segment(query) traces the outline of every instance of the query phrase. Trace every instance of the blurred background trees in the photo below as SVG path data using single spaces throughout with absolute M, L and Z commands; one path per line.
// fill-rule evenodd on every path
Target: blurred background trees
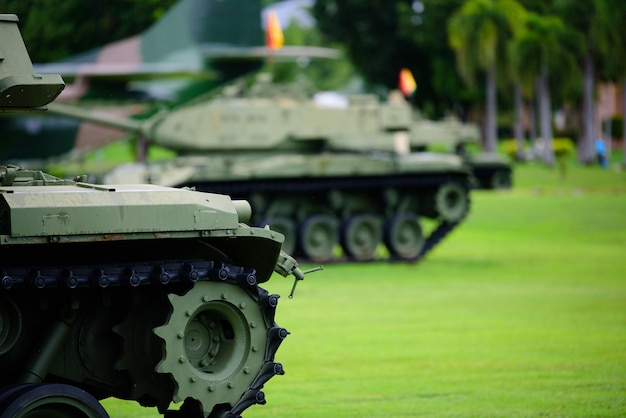
M 507 121 L 511 128 L 520 125 L 513 120 L 522 116 L 521 111 L 511 111 L 526 102 L 530 119 L 534 121 L 535 100 L 539 110 L 544 149 L 543 156 L 550 165 L 553 160 L 551 145 L 554 109 L 571 108 L 569 132 L 575 131 L 580 161 L 589 164 L 594 158 L 593 143 L 600 121 L 595 119 L 594 102 L 595 84 L 601 80 L 617 81 L 624 78 L 626 42 L 619 21 L 624 22 L 626 2 L 618 0 L 470 0 L 463 1 L 407 0 L 378 1 L 374 0 L 317 0 L 312 9 L 320 30 L 328 37 L 345 45 L 350 58 L 369 83 L 380 83 L 392 89 L 395 85 L 395 77 L 401 67 L 411 68 L 418 82 L 417 102 L 431 117 L 450 109 L 484 109 L 477 119 L 483 123 L 484 146 L 488 151 L 494 148 L 494 124 L 499 126 L 498 137 L 512 135 L 502 129 Z M 497 96 L 501 99 L 509 118 L 497 118 Z M 475 82 L 480 78 L 487 80 L 481 85 Z
M 53 1 L 45 0 L 0 0 L 0 11 L 18 15 L 22 33 L 33 62 L 48 62 L 63 59 L 70 55 L 85 51 L 141 32 L 165 13 L 178 0 L 112 0 L 95 2 L 76 0 Z
M 276 66 L 276 72 L 288 79 L 299 72 L 305 73 L 321 89 L 337 88 L 358 74 L 365 90 L 383 95 L 397 87 L 399 70 L 405 67 L 411 70 L 417 82 L 418 90 L 410 99 L 427 117 L 438 118 L 450 113 L 482 124 L 485 149 L 494 150 L 496 139 L 516 137 L 520 146 L 526 137 L 542 137 L 544 144 L 543 158 L 552 163 L 551 136 L 566 135 L 577 141 L 579 159 L 585 163 L 593 162 L 593 141 L 602 126 L 594 109 L 598 82 L 613 82 L 626 89 L 626 32 L 621 28 L 626 19 L 626 1 L 617 0 L 310 0 L 310 12 L 318 24 L 311 27 L 299 27 L 296 23 L 283 27 L 287 44 L 337 46 L 344 50 L 346 59 L 335 63 L 313 62 L 309 65 Z M 112 0 L 104 2 L 29 0 L 0 0 L 0 11 L 18 14 L 23 33 L 34 62 L 49 62 L 141 32 L 162 15 L 177 0 Z M 623 119 L 610 118 L 603 126 L 626 132 Z M 567 124 L 555 124 L 553 115 L 558 110 Z M 262 0 L 263 5 L 270 6 L 279 0 Z

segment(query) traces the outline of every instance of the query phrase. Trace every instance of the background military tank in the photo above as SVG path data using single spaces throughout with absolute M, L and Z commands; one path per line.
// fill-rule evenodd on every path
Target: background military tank
M 284 92 L 262 79 L 248 88 L 236 83 L 223 89 L 221 93 L 159 114 L 145 121 L 122 120 L 96 115 L 78 108 L 55 104 L 50 108 L 55 112 L 134 131 L 150 143 L 176 150 L 179 155 L 171 160 L 122 166 L 105 177 L 105 183 L 145 182 L 170 186 L 191 186 L 249 200 L 255 213 L 251 223 L 258 226 L 268 225 L 286 235 L 285 247 L 302 258 L 319 262 L 333 260 L 364 261 L 384 257 L 403 260 L 416 260 L 422 257 L 463 220 L 468 213 L 471 175 L 458 156 L 432 153 L 408 153 L 410 108 L 392 103 L 381 103 L 376 97 L 365 95 L 351 97 L 343 106 Z M 426 226 L 423 217 L 433 221 Z
M 414 111 L 410 140 L 411 150 L 416 152 L 436 149 L 440 151 L 456 153 L 463 159 L 473 173 L 475 180 L 475 188 L 484 189 L 508 189 L 512 187 L 513 178 L 512 167 L 509 159 L 497 153 L 471 152 L 467 149 L 480 141 L 479 127 L 475 124 L 461 122 L 458 118 L 450 116 L 438 121 L 432 121 L 423 117 L 419 111 Z
M 145 406 L 156 406 L 166 417 L 238 417 L 248 406 L 265 402 L 262 387 L 272 376 L 284 373 L 281 364 L 274 361 L 276 351 L 288 332 L 275 323 L 275 311 L 279 296 L 268 293 L 258 285 L 269 280 L 273 271 L 303 279 L 303 274 L 294 259 L 281 251 L 282 235 L 269 229 L 249 227 L 243 223 L 250 217 L 250 204 L 221 195 L 150 185 L 101 186 L 56 178 L 45 173 L 0 165 L 0 418 L 30 417 L 98 418 L 109 417 L 97 399 L 112 397 L 136 401 Z M 17 26 L 17 16 L 0 14 L 0 107 L 3 111 L 42 107 L 57 96 L 64 86 L 61 77 L 35 75 Z M 184 401 L 179 411 L 168 411 L 171 402 Z

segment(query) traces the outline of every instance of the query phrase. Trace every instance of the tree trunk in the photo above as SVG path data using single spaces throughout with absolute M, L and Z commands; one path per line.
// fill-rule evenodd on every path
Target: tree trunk
M 536 113 L 535 98 L 531 97 L 529 101 L 529 128 L 530 144 L 532 152 L 532 158 L 533 160 L 537 157 L 536 151 L 537 153 L 537 138 L 536 117 Z
M 622 163 L 625 168 L 626 166 L 626 76 L 622 83 L 622 113 L 623 129 L 622 134 L 623 138 L 623 161 Z
M 548 83 L 548 73 L 544 65 L 544 67 L 537 79 L 537 87 L 540 127 L 544 147 L 542 156 L 547 165 L 551 167 L 554 165 L 554 157 L 552 136 L 553 138 L 551 119 L 551 105 L 549 88 Z
M 523 100 L 522 91 L 520 85 L 516 84 L 514 88 L 514 103 L 515 109 L 514 134 L 517 146 L 516 159 L 520 161 L 525 160 L 525 140 L 524 135 L 522 115 L 523 107 Z
M 593 148 L 594 140 L 594 79 L 593 62 L 591 52 L 588 50 L 585 59 L 583 74 L 583 89 L 582 120 L 582 126 L 583 130 L 578 148 L 580 162 L 586 164 L 591 164 L 594 160 L 594 152 Z
M 497 126 L 496 127 L 497 109 L 496 82 L 495 81 L 495 69 L 493 65 L 490 65 L 486 73 L 486 110 L 485 133 L 485 151 L 488 153 L 494 153 L 496 148 Z

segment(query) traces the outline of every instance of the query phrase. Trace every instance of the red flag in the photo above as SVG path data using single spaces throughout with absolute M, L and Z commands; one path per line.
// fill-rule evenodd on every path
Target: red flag
M 268 11 L 266 19 L 266 45 L 269 50 L 272 51 L 279 49 L 284 45 L 284 39 L 280 23 L 276 15 L 273 11 Z
M 415 80 L 410 70 L 404 67 L 400 72 L 399 77 L 399 81 L 398 86 L 401 92 L 407 97 L 413 94 L 417 87 Z

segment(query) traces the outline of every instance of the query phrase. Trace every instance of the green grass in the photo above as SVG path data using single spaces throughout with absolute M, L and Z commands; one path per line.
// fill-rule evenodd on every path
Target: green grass
M 532 165 L 519 167 L 515 172 L 516 189 L 505 192 L 474 192 L 470 218 L 419 264 L 395 264 L 327 265 L 324 271 L 309 275 L 299 286 L 294 299 L 281 298 L 276 321 L 291 332 L 276 356 L 286 369 L 286 375 L 273 378 L 265 387 L 268 405 L 250 407 L 245 418 L 322 417 L 626 417 L 626 173 L 572 164 L 564 180 L 558 172 Z M 157 418 L 156 410 L 142 408 L 133 403 L 107 399 L 104 403 L 112 417 Z M 263 287 L 287 296 L 292 281 L 276 276 Z
M 65 177 L 88 173 L 95 175 L 102 175 L 111 171 L 115 168 L 123 164 L 128 164 L 136 162 L 136 158 L 134 152 L 134 142 L 128 138 L 110 143 L 100 148 L 90 151 L 79 157 L 77 156 L 69 160 L 64 156 L 61 162 L 52 164 L 47 167 L 45 171 L 60 177 Z M 173 158 L 176 154 L 175 152 L 152 144 L 148 149 L 148 153 L 147 157 L 148 161 L 156 161 Z

